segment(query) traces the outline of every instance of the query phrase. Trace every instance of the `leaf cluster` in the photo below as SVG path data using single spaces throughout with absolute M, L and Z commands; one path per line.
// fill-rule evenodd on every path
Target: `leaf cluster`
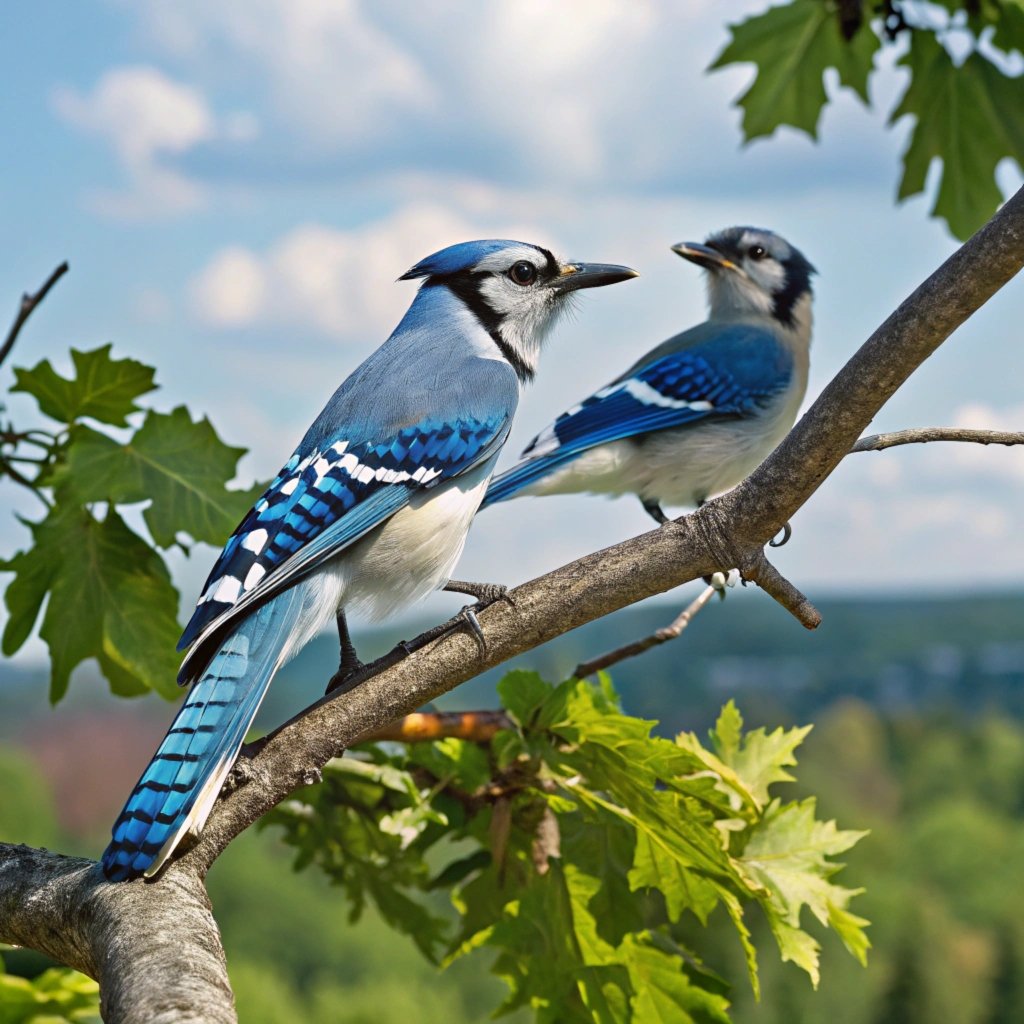
M 178 593 L 172 585 L 162 552 L 176 545 L 186 550 L 188 540 L 220 544 L 250 506 L 255 492 L 227 488 L 244 450 L 224 445 L 206 418 L 194 421 L 184 406 L 167 413 L 141 409 L 136 400 L 155 389 L 154 369 L 132 359 L 115 359 L 108 345 L 89 351 L 71 350 L 73 374 L 65 378 L 45 359 L 31 369 L 16 369 L 13 391 L 31 396 L 52 427 L 21 431 L 9 422 L 0 433 L 0 474 L 33 491 L 47 510 L 41 520 L 21 520 L 33 535 L 31 547 L 0 563 L 0 571 L 16 574 L 4 593 L 9 617 L 2 638 L 2 654 L 10 656 L 22 647 L 39 621 L 39 636 L 48 644 L 51 658 L 51 701 L 64 697 L 72 670 L 84 660 L 95 657 L 115 694 L 134 695 L 153 689 L 169 697 L 177 696 Z M 139 526 L 129 525 L 137 507 Z
M 757 959 L 746 917 L 756 907 L 766 916 L 782 958 L 797 963 L 817 984 L 819 945 L 805 928 L 811 917 L 835 932 L 862 963 L 868 947 L 864 921 L 847 909 L 855 892 L 832 881 L 841 865 L 832 860 L 862 836 L 816 819 L 814 799 L 786 802 L 772 792 L 788 773 L 806 729 L 745 732 L 734 704 L 725 706 L 707 745 L 686 732 L 672 740 L 651 735 L 653 723 L 623 714 L 607 679 L 595 686 L 575 679 L 553 687 L 531 672 L 512 672 L 498 686 L 502 702 L 515 726 L 482 745 L 452 738 L 433 743 L 365 745 L 326 766 L 323 782 L 277 808 L 268 818 L 297 850 L 296 867 L 317 866 L 345 891 L 356 918 L 370 899 L 394 928 L 409 934 L 427 957 L 445 964 L 462 957 L 491 953 L 493 970 L 510 989 L 500 1013 L 528 1007 L 538 1022 L 728 1021 L 728 985 L 680 941 L 678 923 L 687 914 L 703 924 L 716 912 L 731 921 L 757 991 Z
M 0 1024 L 100 1024 L 99 1003 L 99 987 L 95 982 L 76 971 L 65 968 L 50 968 L 30 980 L 5 973 L 2 959 L 0 961 Z
M 995 212 L 1002 200 L 995 176 L 998 163 L 1009 158 L 1024 168 L 1024 76 L 1009 70 L 1024 51 L 1024 0 L 938 0 L 929 4 L 892 0 L 879 4 L 865 0 L 791 0 L 730 27 L 731 40 L 709 68 L 713 70 L 736 63 L 754 63 L 757 77 L 737 102 L 743 111 L 742 130 L 747 141 L 772 134 L 778 126 L 789 125 L 816 139 L 821 112 L 827 103 L 825 74 L 834 71 L 841 86 L 850 87 L 867 107 L 871 105 L 869 82 L 882 46 L 898 46 L 903 52 L 898 64 L 909 71 L 909 82 L 889 118 L 890 125 L 908 115 L 916 120 L 903 159 L 903 172 L 898 191 L 900 201 L 924 191 L 931 162 L 941 162 L 942 169 L 932 214 L 945 220 L 954 236 L 965 240 Z

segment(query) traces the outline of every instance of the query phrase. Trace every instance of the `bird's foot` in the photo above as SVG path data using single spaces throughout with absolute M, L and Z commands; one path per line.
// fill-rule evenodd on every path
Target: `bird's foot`
M 325 694 L 329 694 L 340 688 L 344 690 L 351 689 L 350 680 L 361 673 L 366 667 L 363 662 L 359 659 L 350 635 L 344 610 L 338 612 L 336 619 L 340 644 L 340 661 L 338 670 L 328 683 Z
M 790 539 L 792 535 L 792 528 L 789 522 L 785 522 L 781 532 L 781 537 L 773 538 L 769 543 L 770 547 L 776 548 L 784 546 Z
M 363 663 L 356 659 L 353 665 L 346 670 L 346 665 L 341 666 L 329 682 L 326 693 L 335 695 L 349 692 L 371 677 L 403 660 L 411 651 L 406 648 L 405 642 L 402 642 L 386 654 L 369 663 Z
M 412 640 L 399 644 L 397 649 L 402 649 L 406 655 L 414 653 L 436 640 L 446 637 L 463 628 L 467 628 L 473 634 L 482 658 L 487 654 L 486 641 L 476 613 L 494 601 L 489 601 L 467 606 L 448 620 L 424 632 Z
M 367 666 L 357 658 L 348 664 L 343 661 L 338 670 L 331 678 L 324 693 L 329 694 L 341 688 L 344 692 L 353 687 L 347 685 L 351 679 L 363 672 Z
M 653 500 L 642 500 L 642 504 L 644 509 L 659 525 L 663 525 L 669 521 L 669 518 L 664 512 L 657 501 Z

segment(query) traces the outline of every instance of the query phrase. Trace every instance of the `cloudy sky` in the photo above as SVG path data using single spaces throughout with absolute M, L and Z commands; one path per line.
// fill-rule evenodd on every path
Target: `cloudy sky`
M 817 144 L 789 130 L 742 148 L 733 101 L 751 76 L 747 68 L 704 74 L 727 38 L 723 19 L 764 8 L 764 2 L 563 0 L 478 3 L 335 0 L 44 0 L 9 7 L 0 41 L 4 77 L 0 297 L 10 307 L 65 257 L 73 266 L 19 342 L 18 364 L 104 343 L 159 366 L 159 408 L 184 402 L 211 417 L 225 439 L 253 450 L 242 466 L 246 478 L 272 475 L 336 385 L 389 334 L 416 287 L 394 279 L 421 256 L 459 239 L 498 236 L 538 241 L 574 258 L 630 263 L 643 274 L 635 283 L 584 295 L 578 316 L 551 337 L 538 384 L 525 396 L 505 462 L 556 413 L 614 375 L 648 347 L 704 317 L 701 276 L 669 251 L 670 244 L 737 222 L 773 227 L 803 249 L 818 269 L 811 398 L 892 308 L 955 247 L 923 198 L 894 206 L 898 161 L 909 125 L 886 131 L 884 118 L 904 80 L 888 58 L 874 85 L 875 112 L 836 88 Z M 1024 452 L 930 446 L 852 458 L 795 519 L 795 538 L 777 560 L 809 592 L 958 590 L 1017 584 L 1024 573 L 1019 511 L 1024 504 Z M 948 343 L 882 413 L 874 429 L 941 424 L 1024 428 L 1024 284 L 1013 282 Z M 650 526 L 637 501 L 583 498 L 524 499 L 488 511 L 476 522 L 459 575 L 513 583 Z M 192 596 L 215 553 L 199 548 L 191 565 L 177 564 L 179 582 Z M 4 516 L 0 542 L 8 551 L 24 537 Z M 0 502 L 30 511 L 10 487 L 0 487 Z M 1017 168 L 1004 167 L 1000 179 L 1007 190 L 1021 183 Z

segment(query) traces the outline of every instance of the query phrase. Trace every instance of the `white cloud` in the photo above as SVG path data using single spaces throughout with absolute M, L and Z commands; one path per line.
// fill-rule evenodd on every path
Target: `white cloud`
M 173 80 L 155 67 L 141 65 L 116 68 L 105 73 L 88 94 L 66 87 L 55 88 L 51 103 L 58 116 L 81 131 L 102 138 L 111 146 L 127 179 L 127 189 L 120 192 L 105 191 L 92 196 L 92 204 L 100 211 L 114 216 L 133 217 L 175 213 L 200 207 L 205 199 L 203 186 L 170 165 L 170 160 L 214 139 L 222 132 L 205 97 L 195 88 Z M 253 139 L 259 130 L 254 114 L 242 112 L 230 115 L 225 121 L 226 134 L 237 140 Z
M 422 257 L 439 248 L 467 238 L 507 234 L 513 237 L 538 237 L 536 228 L 506 225 L 502 232 L 444 206 L 415 202 L 378 221 L 347 231 L 317 224 L 306 224 L 291 230 L 261 252 L 235 246 L 222 250 L 195 276 L 190 285 L 191 308 L 200 322 L 217 328 L 278 327 L 309 329 L 334 337 L 368 336 L 380 340 L 397 320 L 409 300 L 408 290 L 394 286 L 395 278 Z
M 417 5 L 391 0 L 226 0 L 212 5 L 202 0 L 144 0 L 133 7 L 150 38 L 181 71 L 214 92 L 228 79 L 243 83 L 265 116 L 258 159 L 231 163 L 236 179 L 300 170 L 336 182 L 381 172 L 451 172 L 455 153 L 461 170 L 497 181 L 618 190 L 651 183 L 677 188 L 728 189 L 738 178 L 760 180 L 780 163 L 801 180 L 822 178 L 810 144 L 786 134 L 767 150 L 741 164 L 736 117 L 728 105 L 750 73 L 736 68 L 707 77 L 703 72 L 727 38 L 721 5 L 702 0 L 681 4 L 658 0 L 560 0 L 525 0 L 472 4 L 449 0 Z M 843 136 L 857 152 L 857 172 L 863 178 L 867 116 L 845 126 Z M 763 7 L 763 0 L 741 0 L 728 14 L 735 19 Z
M 142 6 L 150 31 L 168 52 L 202 67 L 227 59 L 257 78 L 280 118 L 316 148 L 386 135 L 388 115 L 400 109 L 421 109 L 430 104 L 434 93 L 427 75 L 407 47 L 375 26 L 355 0 L 221 0 L 216 4 L 198 0 L 181 0 L 173 4 L 152 0 Z
M 105 193 L 97 199 L 99 205 L 111 212 L 129 215 L 162 207 L 171 211 L 193 208 L 202 201 L 200 186 L 160 163 L 165 156 L 179 154 L 214 136 L 214 118 L 203 96 L 193 88 L 173 81 L 154 67 L 134 66 L 115 69 L 104 74 L 89 95 L 64 87 L 55 90 L 52 98 L 55 111 L 65 120 L 85 132 L 98 136 L 111 144 L 130 182 L 127 193 Z

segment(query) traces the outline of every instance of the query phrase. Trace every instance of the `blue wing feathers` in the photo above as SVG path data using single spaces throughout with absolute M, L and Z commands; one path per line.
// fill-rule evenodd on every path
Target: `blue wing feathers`
M 465 471 L 503 442 L 508 430 L 508 414 L 482 419 L 468 417 L 443 422 L 428 420 L 403 428 L 395 436 L 380 442 L 368 441 L 352 446 L 342 439 L 331 439 L 302 458 L 295 454 L 232 535 L 211 572 L 198 605 L 179 642 L 179 651 L 191 646 L 220 618 L 237 607 L 240 601 L 262 595 L 264 599 L 346 547 L 401 508 L 415 488 L 431 486 Z M 179 680 L 193 679 L 196 665 L 186 658 Z
M 792 357 L 770 331 L 747 325 L 704 325 L 668 341 L 648 355 L 618 379 L 561 416 L 527 446 L 518 465 L 493 479 L 481 507 L 503 501 L 591 447 L 655 431 L 697 423 L 712 418 L 743 416 L 755 413 L 762 403 L 784 389 L 792 377 Z

